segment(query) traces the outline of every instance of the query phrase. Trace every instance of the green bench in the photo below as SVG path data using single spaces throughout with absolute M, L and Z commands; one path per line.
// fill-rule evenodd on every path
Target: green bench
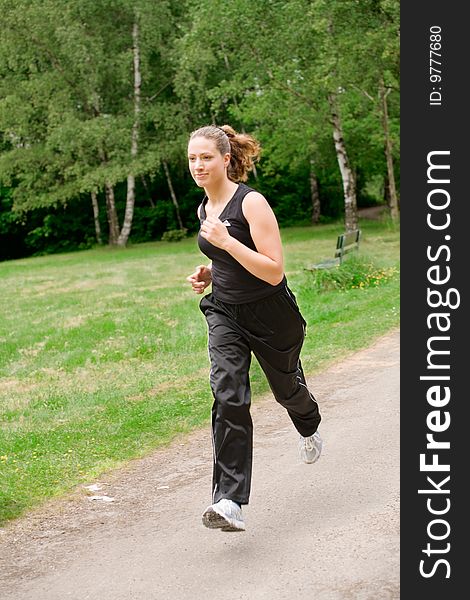
M 341 265 L 344 259 L 344 256 L 349 253 L 358 250 L 361 234 L 361 230 L 354 230 L 339 235 L 337 239 L 335 253 L 333 258 L 325 260 L 308 268 L 308 270 L 326 269 Z

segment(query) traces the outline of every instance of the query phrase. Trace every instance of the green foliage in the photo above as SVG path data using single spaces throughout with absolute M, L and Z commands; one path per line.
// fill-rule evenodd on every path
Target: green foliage
M 29 231 L 25 238 L 25 243 L 33 255 L 49 254 L 59 252 L 66 252 L 78 249 L 84 249 L 92 247 L 96 242 L 89 221 L 83 213 L 66 211 L 62 208 L 58 208 L 55 212 L 46 214 L 44 217 L 41 225 Z M 88 235 L 85 234 L 88 228 Z
M 164 232 L 161 239 L 165 242 L 177 242 L 183 240 L 187 235 L 187 229 L 174 229 Z
M 326 269 L 318 269 L 312 272 L 311 284 L 317 291 L 336 290 L 361 289 L 366 289 L 370 287 L 377 287 L 386 283 L 391 279 L 398 277 L 398 269 L 394 266 L 387 267 L 375 265 L 371 259 L 360 254 L 347 256 L 341 265 Z
M 62 204 L 82 193 L 103 189 L 105 183 L 115 184 L 126 179 L 130 170 L 136 176 L 158 170 L 160 159 L 171 154 L 173 142 L 167 130 L 178 128 L 178 115 L 174 108 L 174 99 L 163 93 L 172 74 L 167 51 L 175 33 L 170 3 L 145 0 L 130 4 L 120 0 L 110 0 L 98 3 L 87 0 L 73 0 L 53 3 L 31 2 L 21 6 L 4 3 L 4 26 L 8 31 L 0 58 L 0 72 L 10 74 L 9 85 L 5 85 L 0 103 L 0 128 L 11 147 L 0 159 L 0 176 L 6 181 L 15 179 L 13 194 L 16 210 L 29 210 L 39 206 Z M 141 88 L 143 99 L 140 116 L 138 157 L 130 160 L 131 132 L 134 122 L 132 62 L 132 30 L 134 22 L 139 22 L 141 34 L 140 58 L 144 75 Z M 21 46 L 24 61 L 11 76 L 11 52 Z M 171 115 L 169 127 L 162 127 L 157 121 L 159 113 Z M 30 64 L 30 56 L 36 57 L 36 64 Z
M 13 259 L 31 255 L 47 254 L 88 248 L 95 244 L 91 205 L 84 198 L 78 198 L 70 206 L 44 209 L 40 208 L 22 215 L 11 210 L 12 199 L 7 195 L 0 199 L 0 260 Z
M 139 205 L 135 209 L 131 239 L 133 243 L 137 243 L 159 239 L 168 228 L 172 228 L 176 226 L 176 220 L 174 214 L 174 207 L 170 201 L 160 200 L 152 207 Z
M 258 0 L 238 0 L 229 3 L 218 0 L 152 1 L 94 0 L 0 0 L 3 30 L 0 46 L 0 184 L 9 189 L 9 200 L 0 206 L 0 243 L 13 249 L 1 253 L 0 260 L 33 252 L 51 252 L 88 246 L 94 234 L 91 209 L 86 211 L 88 222 L 81 222 L 83 236 L 71 235 L 66 213 L 96 191 L 105 238 L 107 230 L 104 188 L 109 184 L 125 199 L 128 174 L 146 178 L 156 210 L 147 210 L 145 194 L 137 195 L 131 240 L 135 242 L 154 239 L 177 226 L 171 207 L 166 205 L 169 194 L 161 163 L 165 161 L 173 175 L 184 226 L 191 232 L 198 225 L 194 218 L 194 182 L 184 174 L 188 132 L 208 122 L 229 122 L 237 129 L 254 133 L 264 148 L 258 172 L 250 183 L 266 193 L 282 225 L 309 221 L 311 213 L 310 175 L 318 179 L 323 220 L 339 218 L 344 210 L 342 183 L 334 148 L 327 93 L 337 93 L 349 158 L 357 178 L 359 207 L 383 201 L 386 169 L 379 85 L 382 81 L 387 93 L 390 134 L 399 182 L 399 2 L 395 0 Z M 131 134 L 136 121 L 133 81 L 132 29 L 138 23 L 142 74 L 137 155 L 131 158 Z M 56 238 L 60 216 L 64 216 L 63 241 Z M 118 201 L 118 218 L 123 219 L 123 203 Z

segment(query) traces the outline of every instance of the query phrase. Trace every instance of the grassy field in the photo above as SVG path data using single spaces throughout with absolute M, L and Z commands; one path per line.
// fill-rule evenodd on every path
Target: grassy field
M 193 238 L 176 243 L 150 243 L 133 246 L 125 250 L 100 249 L 0 263 L 1 308 L 0 339 L 0 524 L 55 496 L 170 441 L 174 435 L 208 422 L 212 401 L 209 388 L 205 322 L 198 308 L 199 297 L 192 293 L 184 278 L 204 261 Z M 399 324 L 399 234 L 397 228 L 387 223 L 364 221 L 360 224 L 363 234 L 360 253 L 371 259 L 390 274 L 380 285 L 320 291 L 312 285 L 312 275 L 303 268 L 330 256 L 342 224 L 291 228 L 282 231 L 287 276 L 309 326 L 302 357 L 305 372 L 311 375 L 332 361 L 364 346 Z M 269 389 L 257 364 L 252 365 L 253 399 Z

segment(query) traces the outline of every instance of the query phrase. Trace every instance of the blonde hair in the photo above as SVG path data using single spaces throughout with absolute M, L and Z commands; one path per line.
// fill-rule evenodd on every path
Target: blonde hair
M 200 136 L 214 141 L 219 152 L 223 155 L 229 152 L 230 156 L 230 162 L 227 171 L 227 175 L 229 179 L 235 182 L 244 181 L 248 179 L 249 172 L 253 170 L 255 161 L 259 159 L 261 149 L 258 141 L 248 134 L 242 133 L 237 133 L 230 125 L 224 125 L 220 127 L 214 125 L 204 126 L 192 132 L 190 136 L 190 140 Z

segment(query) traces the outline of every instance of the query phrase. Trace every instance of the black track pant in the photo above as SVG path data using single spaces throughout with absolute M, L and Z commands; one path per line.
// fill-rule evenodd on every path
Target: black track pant
M 207 320 L 209 336 L 209 354 L 211 363 L 210 382 L 214 400 L 212 411 L 213 450 L 214 454 L 213 481 L 213 503 L 225 498 L 244 504 L 248 504 L 251 482 L 253 427 L 250 412 L 251 399 L 249 373 L 252 351 L 259 362 L 267 378 L 275 398 L 287 411 L 295 427 L 302 436 L 310 436 L 316 431 L 321 419 L 317 402 L 307 387 L 299 356 L 305 335 L 305 321 L 301 315 L 292 292 L 287 287 L 263 300 L 242 304 L 228 304 L 216 299 L 212 293 L 203 297 L 199 305 Z

